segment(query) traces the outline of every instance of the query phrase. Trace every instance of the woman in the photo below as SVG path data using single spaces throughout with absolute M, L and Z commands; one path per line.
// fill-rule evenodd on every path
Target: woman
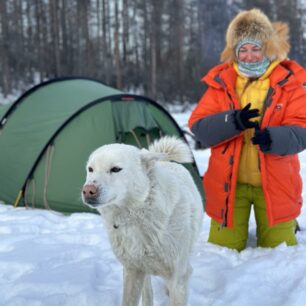
M 284 242 L 289 246 L 297 243 L 295 236 L 295 219 L 300 213 L 302 202 L 302 182 L 299 173 L 299 162 L 297 154 L 306 148 L 306 92 L 303 86 L 306 81 L 306 72 L 294 61 L 286 60 L 289 49 L 287 25 L 282 23 L 272 24 L 265 14 L 256 8 L 238 14 L 229 25 L 226 36 L 226 45 L 220 59 L 223 63 L 213 68 L 202 80 L 209 86 L 189 120 L 189 127 L 204 147 L 211 147 L 211 155 L 207 171 L 204 176 L 203 183 L 206 196 L 206 212 L 212 218 L 209 236 L 209 242 L 241 251 L 246 247 L 248 235 L 248 223 L 252 204 L 254 208 L 257 227 L 257 245 L 263 247 L 274 247 Z

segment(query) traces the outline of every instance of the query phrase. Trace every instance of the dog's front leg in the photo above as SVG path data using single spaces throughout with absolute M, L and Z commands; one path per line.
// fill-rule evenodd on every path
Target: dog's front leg
M 186 306 L 187 304 L 187 283 L 180 283 L 174 282 L 176 283 L 172 283 L 169 289 L 170 306 Z
M 123 276 L 124 280 L 124 288 L 122 305 L 125 306 L 138 306 L 141 295 L 142 288 L 144 283 L 145 273 L 141 271 L 132 269 L 124 268 L 124 272 Z
M 188 293 L 188 288 L 189 278 L 191 274 L 192 270 L 191 266 L 189 265 L 184 274 L 178 273 L 179 272 L 174 273 L 173 277 L 167 281 L 167 285 L 169 290 L 170 306 L 185 306 L 187 305 Z
M 152 288 L 151 279 L 150 275 L 146 275 L 144 282 L 144 284 L 142 292 L 142 306 L 153 306 L 153 292 Z

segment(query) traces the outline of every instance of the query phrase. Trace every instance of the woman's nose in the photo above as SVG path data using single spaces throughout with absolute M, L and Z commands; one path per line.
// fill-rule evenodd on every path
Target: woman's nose
M 254 59 L 254 54 L 253 56 L 252 52 L 247 52 L 246 55 L 245 61 L 250 62 L 252 62 Z

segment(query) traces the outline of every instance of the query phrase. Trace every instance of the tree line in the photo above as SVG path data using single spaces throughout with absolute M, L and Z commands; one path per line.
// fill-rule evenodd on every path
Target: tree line
M 5 96 L 16 89 L 25 90 L 30 86 L 49 79 L 70 76 L 80 76 L 94 78 L 121 90 L 145 95 L 162 102 L 182 103 L 196 102 L 204 89 L 199 80 L 211 67 L 219 62 L 219 56 L 224 46 L 224 37 L 227 26 L 232 17 L 241 10 L 256 7 L 260 8 L 273 20 L 287 21 L 291 29 L 291 57 L 299 61 L 301 65 L 306 64 L 305 43 L 305 22 L 303 18 L 305 11 L 302 0 L 259 0 L 253 1 L 227 0 L 70 0 L 0 0 L 0 89 Z

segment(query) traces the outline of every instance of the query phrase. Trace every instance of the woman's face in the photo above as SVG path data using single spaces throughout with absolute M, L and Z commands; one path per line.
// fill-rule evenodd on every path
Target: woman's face
M 250 43 L 246 43 L 240 47 L 238 54 L 238 60 L 242 62 L 246 62 L 251 63 L 257 62 L 262 60 L 264 56 L 263 55 L 261 48 L 256 45 Z

